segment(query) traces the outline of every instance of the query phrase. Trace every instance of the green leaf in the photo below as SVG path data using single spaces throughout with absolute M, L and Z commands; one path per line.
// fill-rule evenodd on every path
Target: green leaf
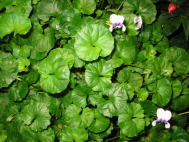
M 16 13 L 14 12 L 22 14 L 26 17 L 29 17 L 30 13 L 32 10 L 31 0 L 14 0 L 7 6 L 6 7 L 6 12 L 9 12 Z M 4 1 L 8 1 L 10 0 L 6 0 Z
M 167 13 L 165 14 L 161 14 L 158 20 L 158 23 L 159 21 L 162 27 L 163 31 L 163 33 L 167 36 L 168 36 L 174 33 L 179 28 L 181 23 L 180 21 L 180 17 L 178 16 L 176 16 L 172 14 L 167 14 Z
M 18 58 L 17 60 L 18 64 L 18 68 L 19 72 L 24 72 L 28 71 L 28 68 L 30 64 L 30 60 L 26 58 Z
M 123 83 L 127 83 L 132 87 L 136 90 L 134 91 L 138 91 L 142 85 L 143 81 L 143 80 L 142 76 L 138 73 L 132 73 L 132 72 L 127 69 L 129 68 L 125 68 L 121 70 L 118 74 L 117 78 L 118 82 Z
M 55 136 L 54 132 L 50 127 L 49 129 L 39 133 L 38 136 L 38 140 L 41 142 L 48 142 L 46 141 L 50 142 L 54 142 L 55 140 Z
M 56 16 L 63 11 L 63 5 L 66 4 L 67 4 L 67 2 L 63 0 L 41 0 L 37 5 L 36 11 L 37 17 L 43 21 L 44 23 L 48 21 L 51 16 Z
M 189 34 L 189 27 L 188 22 L 189 24 L 189 18 L 185 16 L 181 17 L 181 19 L 184 29 L 186 40 L 188 40 Z
M 94 119 L 94 113 L 92 109 L 88 108 L 84 108 L 81 115 L 81 122 L 82 124 L 81 125 L 85 128 L 89 127 Z
M 76 86 L 73 90 L 71 94 L 71 97 L 74 104 L 78 106 L 83 108 L 87 106 L 87 96 L 92 94 L 92 90 L 86 85 L 83 84 L 83 85 Z
M 112 87 L 107 89 L 103 92 L 99 94 L 90 95 L 89 98 L 90 102 L 93 106 L 97 106 L 98 109 L 99 107 L 100 112 L 105 116 L 109 117 L 118 116 L 118 114 L 122 111 L 124 107 L 127 102 L 128 97 L 127 92 L 127 91 L 124 85 L 116 84 L 112 84 Z
M 102 91 L 108 88 L 111 84 L 111 77 L 113 73 L 113 69 L 110 65 L 109 63 L 104 60 L 101 60 L 101 61 L 93 63 L 86 65 L 85 78 L 86 81 L 90 88 L 91 86 L 92 90 L 97 91 Z
M 30 47 L 31 45 L 31 54 L 30 58 L 32 59 L 39 60 L 44 59 L 42 58 L 46 57 L 47 53 L 54 47 L 55 43 L 54 33 L 52 29 L 51 28 L 47 28 L 43 31 L 41 27 L 39 26 L 40 27 L 35 27 L 34 30 L 31 35 L 27 42 L 29 43 L 27 43 Z
M 27 34 L 25 33 L 29 32 L 30 28 L 31 28 L 31 24 L 30 19 L 29 19 L 18 13 L 4 13 L 6 14 L 1 14 L 0 17 L 0 38 L 2 38 L 6 35 L 10 34 L 10 33 L 14 32 L 14 35 L 19 34 Z
M 79 127 L 68 127 L 66 128 L 61 132 L 59 140 L 61 141 L 59 142 L 74 142 L 72 141 L 79 142 L 83 142 L 88 140 L 88 134 L 87 130 L 83 129 L 85 128 Z
M 30 70 L 30 72 L 26 74 L 23 75 L 24 80 L 29 84 L 33 84 L 37 82 L 39 78 L 39 73 L 35 70 Z
M 182 84 L 180 80 L 176 79 L 177 80 L 173 80 L 172 83 L 173 94 L 173 98 L 174 98 L 178 97 L 181 93 L 182 89 Z
M 67 64 L 64 60 L 63 58 L 59 58 L 59 55 L 55 54 L 54 58 L 50 58 L 52 57 L 50 55 L 48 59 L 48 57 L 40 62 L 39 61 L 38 67 L 38 71 L 40 74 L 40 86 L 46 91 L 55 94 L 55 93 L 59 93 L 66 89 L 67 85 L 68 85 L 69 81 L 70 72 Z
M 146 88 L 141 88 L 138 93 L 138 95 L 137 93 L 139 101 L 144 101 L 148 98 L 149 94 L 149 93 Z
M 24 124 L 29 126 L 32 130 L 37 131 L 41 131 L 47 128 L 50 124 L 50 122 L 51 116 L 50 116 L 48 108 L 43 104 L 39 102 L 37 102 L 31 101 L 29 104 L 24 107 L 20 115 L 20 119 L 22 120 Z
M 164 78 L 157 81 L 157 93 L 152 96 L 152 101 L 156 104 L 160 106 L 164 106 L 168 104 L 171 98 L 172 94 L 172 90 L 171 83 L 168 79 Z
M 125 0 L 123 7 L 123 11 L 127 12 L 129 14 L 132 12 L 136 12 L 136 14 L 141 15 L 144 20 L 144 21 L 146 24 L 150 24 L 155 20 L 157 11 L 156 10 L 155 6 L 152 2 L 151 0 L 142 0 L 144 1 L 138 0 L 127 0 L 126 2 Z
M 28 85 L 26 82 L 22 81 L 23 82 L 18 82 L 14 83 L 14 84 L 9 90 L 9 94 L 12 100 L 13 99 L 15 101 L 22 101 L 26 96 L 29 90 Z
M 173 110 L 179 111 L 183 111 L 188 109 L 189 107 L 189 103 L 188 102 L 189 98 L 189 94 L 185 94 L 187 95 L 182 95 L 174 99 L 173 99 L 171 107 Z
M 75 61 L 75 55 L 76 57 L 74 50 L 71 48 L 65 45 L 64 48 L 57 48 L 52 50 L 49 55 L 48 58 L 54 58 L 56 55 L 56 58 L 61 58 L 65 60 L 63 61 L 66 61 L 69 66 L 70 69 L 73 65 Z
M 108 128 L 110 124 L 110 120 L 102 115 L 103 114 L 100 114 L 98 109 L 95 109 L 94 112 L 94 116 L 95 118 L 89 128 L 90 131 L 94 133 L 99 133 L 104 131 Z
M 121 131 L 121 135 L 124 136 L 133 137 L 138 135 L 138 133 L 144 129 L 145 123 L 144 118 L 143 120 L 144 115 L 144 111 L 140 105 L 136 103 L 130 103 L 132 104 L 127 104 L 127 106 L 125 108 L 125 112 L 119 115 L 118 120 L 118 126 L 120 127 Z
M 59 110 L 60 106 L 60 104 L 61 104 L 59 99 L 53 97 L 47 94 L 33 94 L 30 96 L 32 101 L 37 102 L 39 102 L 44 105 L 48 108 L 49 112 L 51 115 L 56 117 L 61 116 L 61 111 Z
M 127 37 L 123 40 L 118 40 L 117 45 L 116 51 L 118 55 L 123 61 L 124 64 L 128 65 L 132 63 L 134 61 L 136 53 L 136 38 L 131 36 L 125 36 Z
M 12 46 L 13 50 L 13 56 L 17 58 L 26 58 L 30 56 L 30 47 L 25 45 L 21 47 L 20 47 L 17 45 L 13 44 L 13 48 Z
M 152 27 L 152 34 L 150 38 L 150 40 L 151 40 L 153 44 L 157 43 L 162 40 L 163 36 L 163 33 L 161 25 L 159 22 L 157 22 L 153 24 Z
M 108 56 L 112 51 L 114 47 L 114 40 L 111 34 L 107 28 L 102 25 L 98 24 L 87 24 L 89 25 L 82 26 L 81 30 L 79 31 L 75 37 L 75 42 L 74 46 L 77 56 L 83 60 L 88 61 L 92 61 L 98 59 L 99 56 L 104 57 Z
M 0 88 L 5 87 L 9 87 L 7 86 L 13 82 L 11 81 L 14 81 L 16 79 L 18 71 L 18 66 L 16 61 L 14 57 L 9 53 L 7 53 L 0 51 Z
M 96 8 L 96 4 L 95 0 L 74 0 L 73 2 L 73 6 L 80 10 L 81 12 L 81 13 L 89 15 L 93 13 Z

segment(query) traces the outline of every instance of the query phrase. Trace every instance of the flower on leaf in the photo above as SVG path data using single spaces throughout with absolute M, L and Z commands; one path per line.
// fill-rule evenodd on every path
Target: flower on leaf
M 123 25 L 124 19 L 124 17 L 120 15 L 112 14 L 110 17 L 110 22 L 108 23 L 109 27 L 110 25 L 109 30 L 112 32 L 114 28 L 122 28 L 122 31 L 126 31 L 126 28 L 124 24 Z
M 142 28 L 142 24 L 143 22 L 141 16 L 136 17 L 134 19 L 134 23 L 137 24 L 135 29 L 138 30 Z
M 164 123 L 165 124 L 165 128 L 170 128 L 170 123 L 168 121 L 171 119 L 172 115 L 170 111 L 162 109 L 163 108 L 159 108 L 158 110 L 157 108 L 157 120 L 155 120 L 152 122 L 152 126 L 156 126 L 156 123 Z

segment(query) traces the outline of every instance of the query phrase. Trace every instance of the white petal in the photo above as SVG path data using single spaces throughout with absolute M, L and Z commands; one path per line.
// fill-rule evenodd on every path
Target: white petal
M 164 109 L 160 108 L 158 108 L 157 111 L 157 118 L 159 119 L 163 119 L 164 117 Z
M 156 120 L 152 122 L 152 126 L 156 126 Z
M 169 121 L 171 119 L 172 115 L 170 111 L 166 110 L 164 113 L 164 117 L 163 115 L 164 119 L 164 120 Z
M 112 24 L 109 28 L 109 31 L 112 32 L 113 31 L 113 27 Z
M 119 15 L 117 17 L 117 22 L 119 23 L 123 23 L 124 21 L 124 17 Z
M 123 25 L 122 30 L 122 31 L 126 31 L 126 29 L 125 25 Z
M 112 14 L 110 17 L 110 22 L 112 23 L 116 23 L 118 19 L 116 14 Z
M 165 128 L 170 128 L 170 123 L 166 123 L 168 124 L 165 124 Z

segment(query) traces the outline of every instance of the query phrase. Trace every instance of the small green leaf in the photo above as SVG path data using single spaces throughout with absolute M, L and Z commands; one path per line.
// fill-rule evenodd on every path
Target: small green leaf
M 172 90 L 171 83 L 168 79 L 164 78 L 157 81 L 157 93 L 152 96 L 152 101 L 156 104 L 160 106 L 164 106 L 168 104 L 171 98 L 172 94 Z
M 102 91 L 109 87 L 110 87 L 111 83 L 111 77 L 113 73 L 113 69 L 109 63 L 104 60 L 101 60 L 101 61 L 93 63 L 86 65 L 85 78 L 86 81 L 90 88 L 91 86 L 92 90 L 97 91 Z
M 94 133 L 99 133 L 104 131 L 108 128 L 110 124 L 110 120 L 102 115 L 100 114 L 98 109 L 95 109 L 94 112 L 94 118 L 95 118 L 92 123 L 90 127 L 89 128 L 90 131 Z
M 121 135 L 124 136 L 132 137 L 137 136 L 139 132 L 143 130 L 145 125 L 145 120 L 143 119 L 144 115 L 144 111 L 140 105 L 136 103 L 131 103 L 133 104 L 127 104 L 127 106 L 125 108 L 125 112 L 119 115 L 118 120 L 118 126 L 120 127 L 121 131 Z
M 18 72 L 18 65 L 15 58 L 9 53 L 7 53 L 0 51 L 0 88 L 4 87 L 8 87 L 8 85 L 12 83 L 13 80 L 15 80 Z
M 128 12 L 126 13 L 134 12 L 132 13 L 136 12 L 136 14 L 141 15 L 144 20 L 144 21 L 146 24 L 150 24 L 155 20 L 157 11 L 156 10 L 155 6 L 152 2 L 151 0 L 142 0 L 144 1 L 138 0 L 127 0 L 126 2 L 125 0 L 123 7 L 123 11 Z
M 83 129 L 85 128 L 79 127 L 68 127 L 66 128 L 61 132 L 59 140 L 61 141 L 59 142 L 74 142 L 72 141 L 79 142 L 83 142 L 88 140 L 88 134 L 87 130 Z
M 50 116 L 48 108 L 43 104 L 39 102 L 37 102 L 31 101 L 29 104 L 24 107 L 20 115 L 20 119 L 22 120 L 24 124 L 29 126 L 32 130 L 37 131 L 41 131 L 47 128 L 50 124 L 50 122 L 51 116 Z
M 81 125 L 85 128 L 89 127 L 94 119 L 94 113 L 92 109 L 88 108 L 84 108 L 81 115 L 81 122 L 82 124 Z
M 74 0 L 73 2 L 73 6 L 74 6 L 80 10 L 81 12 L 81 13 L 89 15 L 93 13 L 96 8 L 96 4 L 95 0 Z
M 177 79 L 177 80 L 172 81 L 173 97 L 174 98 L 175 98 L 179 96 L 182 90 L 182 85 L 181 81 Z
M 189 109 L 189 103 L 188 102 L 189 98 L 189 94 L 185 94 L 187 95 L 182 95 L 174 99 L 173 99 L 171 107 L 172 109 L 178 111 L 182 111 L 187 110 L 188 107 Z
M 14 101 L 22 101 L 26 96 L 29 90 L 28 85 L 26 82 L 22 81 L 23 82 L 18 82 L 14 83 L 14 84 L 9 90 L 9 94 Z
M 98 109 L 99 107 L 100 112 L 105 116 L 110 117 L 117 116 L 122 110 L 127 102 L 128 98 L 127 91 L 124 85 L 116 84 L 112 84 L 112 86 L 111 87 L 107 89 L 103 92 L 99 94 L 90 95 L 89 98 L 90 101 L 92 105 L 97 106 Z

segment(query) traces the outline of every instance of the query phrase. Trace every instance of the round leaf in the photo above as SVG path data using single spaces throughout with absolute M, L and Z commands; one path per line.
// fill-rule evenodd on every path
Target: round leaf
M 156 104 L 160 106 L 164 106 L 167 105 L 171 98 L 172 94 L 172 90 L 171 83 L 168 79 L 164 78 L 157 81 L 157 94 L 154 94 L 152 98 L 152 101 Z
M 93 13 L 96 8 L 96 4 L 95 0 L 74 0 L 73 3 L 73 5 L 81 11 L 81 13 L 85 14 L 89 14 L 88 15 Z
M 90 24 L 83 26 L 80 31 L 79 30 L 75 38 L 75 42 L 74 46 L 77 56 L 83 60 L 88 61 L 92 61 L 98 59 L 99 56 L 105 57 L 109 55 L 112 51 L 114 47 L 114 40 L 111 34 L 107 28 L 102 25 L 98 24 Z
M 144 115 L 144 111 L 140 105 L 136 103 L 131 103 L 133 104 L 128 104 L 126 108 L 125 107 L 125 111 L 124 113 L 119 115 L 118 120 L 118 124 L 121 130 L 121 135 L 131 137 L 137 136 L 139 132 L 143 130 L 145 125 L 145 120 L 143 119 Z
M 64 90 L 65 90 L 69 82 L 70 71 L 69 70 L 67 63 L 61 58 L 56 58 L 56 55 L 53 59 L 51 58 L 47 58 L 41 61 L 38 65 L 38 70 L 41 76 L 40 77 L 40 86 L 46 91 L 50 93 L 59 93 Z
M 150 24 L 155 20 L 157 11 L 156 12 L 156 8 L 155 6 L 151 0 L 127 0 L 126 2 L 125 0 L 123 11 L 128 12 L 130 15 L 130 12 L 135 12 L 139 15 L 141 15 L 144 20 L 144 21 L 146 24 Z
M 51 116 L 50 116 L 48 108 L 42 103 L 38 102 L 31 101 L 29 104 L 24 107 L 21 113 L 20 117 L 21 119 L 24 123 L 24 124 L 29 126 L 32 130 L 36 131 L 40 131 L 46 129 L 50 124 L 50 122 Z
M 102 91 L 109 87 L 110 87 L 111 83 L 111 77 L 113 73 L 113 70 L 109 63 L 104 60 L 101 60 L 101 61 L 89 64 L 86 66 L 85 77 L 85 79 L 87 83 L 92 89 L 92 90 L 97 91 Z

